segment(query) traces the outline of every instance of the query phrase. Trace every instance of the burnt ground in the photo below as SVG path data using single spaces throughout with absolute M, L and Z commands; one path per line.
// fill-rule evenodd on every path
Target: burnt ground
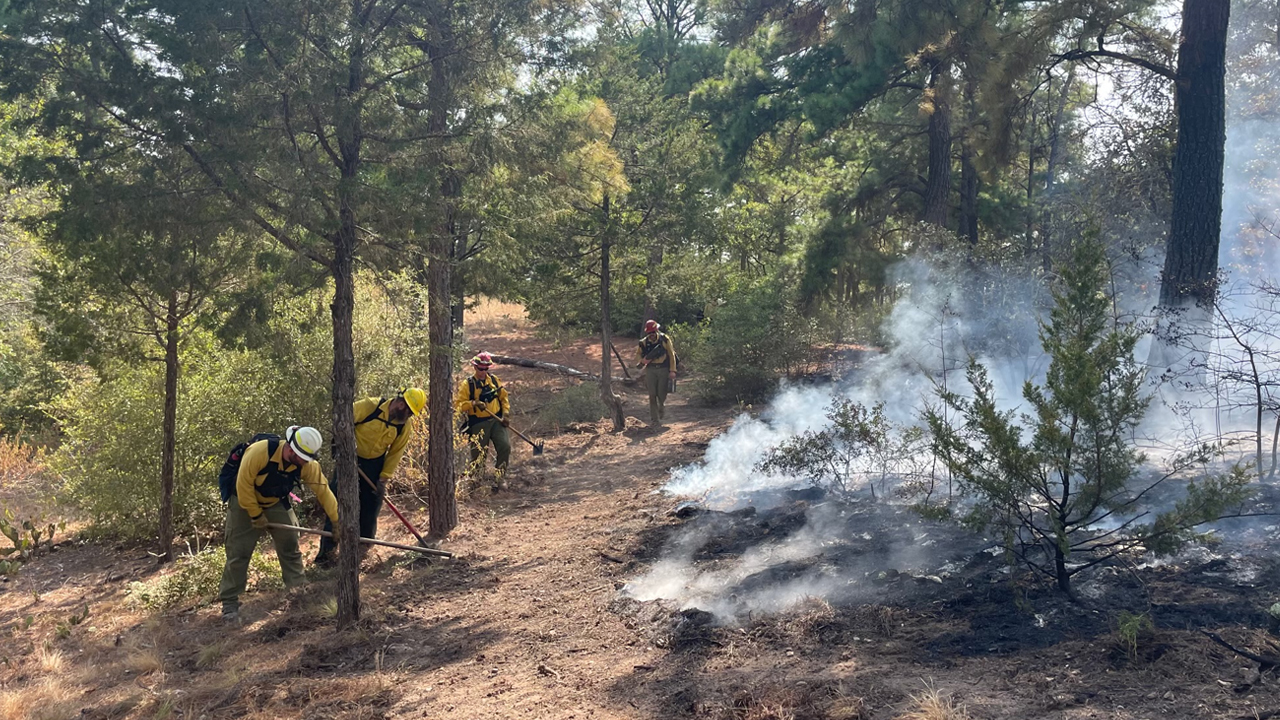
M 1267 634 L 1265 609 L 1280 596 L 1273 529 L 1260 525 L 1240 542 L 1156 564 L 1137 557 L 1079 578 L 1080 604 L 1008 568 L 985 540 L 887 506 L 800 496 L 775 508 L 737 513 L 676 512 L 680 502 L 657 493 L 671 469 L 695 461 L 728 422 L 725 409 L 695 407 L 677 394 L 666 431 L 654 432 L 632 416 L 624 433 L 611 433 L 604 424 L 576 425 L 548 438 L 546 455 L 536 460 L 519 447 L 510 491 L 476 493 L 462 503 L 461 525 L 446 545 L 458 555 L 451 561 L 418 561 L 384 548 L 372 552 L 362 575 L 363 618 L 356 628 L 337 632 L 332 619 L 332 579 L 318 573 L 302 596 L 262 591 L 245 597 L 245 625 L 228 629 L 207 600 L 195 600 L 163 612 L 148 612 L 127 601 L 128 584 L 163 574 L 145 548 L 74 541 L 35 560 L 0 588 L 0 718 L 598 718 L 667 719 L 960 720 L 959 712 L 922 714 L 921 693 L 950 697 L 974 719 L 1179 718 L 1256 718 L 1280 711 L 1280 677 L 1208 640 L 1203 628 L 1255 653 L 1280 656 L 1280 645 Z M 496 324 L 477 334 L 489 348 L 591 368 L 590 341 L 554 342 L 517 324 Z M 674 587 L 710 577 L 720 615 L 669 600 L 633 598 L 636 584 L 676 554 L 683 559 Z M 532 370 L 503 372 L 523 421 L 565 383 Z M 1127 644 L 1119 631 L 1121 609 L 1153 620 Z M 782 613 L 762 612 L 780 586 L 796 604 Z M 415 521 L 426 521 L 415 495 L 395 497 Z M 382 535 L 403 542 L 409 536 L 384 512 Z M 643 417 L 643 400 L 626 388 L 629 415 Z

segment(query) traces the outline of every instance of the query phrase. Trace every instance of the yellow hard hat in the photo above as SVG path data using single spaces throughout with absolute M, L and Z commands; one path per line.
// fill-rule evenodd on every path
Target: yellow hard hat
M 427 399 L 426 394 L 423 389 L 415 387 L 403 389 L 400 394 L 406 402 L 411 412 L 415 415 L 420 414 L 426 404 Z

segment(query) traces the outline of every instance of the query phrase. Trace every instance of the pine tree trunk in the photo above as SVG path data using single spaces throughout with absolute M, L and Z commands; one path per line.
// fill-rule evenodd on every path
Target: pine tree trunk
M 604 219 L 601 246 L 600 300 L 602 338 L 602 361 L 600 379 L 601 400 L 609 410 L 615 433 L 625 430 L 625 419 L 621 397 L 612 391 L 611 354 L 611 284 L 610 259 L 612 240 L 611 207 L 611 198 L 607 193 L 603 199 L 603 213 Z
M 178 298 L 175 290 L 170 292 L 166 318 L 165 355 L 165 393 L 163 413 L 161 478 L 161 495 L 159 525 L 159 544 L 160 562 L 172 561 L 172 547 L 174 539 L 173 505 L 176 440 L 176 415 L 179 369 L 178 341 L 179 337 Z
M 979 229 L 977 213 L 977 200 L 979 183 L 976 169 L 973 164 L 972 153 L 968 141 L 963 141 L 961 147 L 961 234 L 971 246 L 977 246 L 979 239 Z
M 453 351 L 453 317 L 450 291 L 452 266 L 450 257 L 452 214 L 452 202 L 458 188 L 456 180 L 447 171 L 441 185 L 442 195 L 447 198 L 442 209 L 441 227 L 434 233 L 429 246 L 428 292 L 429 300 L 428 316 L 430 349 L 429 374 L 428 458 L 429 492 L 429 537 L 437 540 L 446 537 L 457 525 L 456 481 L 454 464 Z
M 949 83 L 946 74 L 947 64 L 938 62 L 933 69 L 930 81 L 933 108 L 928 121 L 928 170 L 921 221 L 946 228 L 948 216 L 948 204 L 951 186 L 951 162 L 952 140 L 950 121 Z
M 1041 228 L 1041 245 L 1042 267 L 1046 272 L 1052 269 L 1052 234 L 1055 224 L 1052 203 L 1055 194 L 1057 173 L 1061 162 L 1062 134 L 1063 124 L 1075 73 L 1075 64 L 1071 64 L 1068 69 L 1068 73 L 1060 89 L 1058 101 L 1049 129 L 1049 148 L 1046 173 L 1045 205 L 1046 209 Z
M 348 206 L 340 209 L 341 228 L 334 242 L 335 253 L 332 273 L 335 284 L 334 300 L 331 306 L 334 334 L 334 360 L 332 378 L 332 454 L 339 518 L 337 534 L 340 549 L 337 581 L 338 627 L 349 627 L 360 619 L 359 566 L 359 499 L 357 483 L 353 409 L 355 381 L 355 368 L 353 346 L 354 280 L 354 251 L 356 244 L 355 212 Z
M 1225 54 L 1230 5 L 1229 0 L 1184 0 L 1175 94 L 1178 133 L 1173 162 L 1172 215 L 1160 292 L 1160 305 L 1169 308 L 1180 307 L 1192 302 L 1208 306 L 1215 293 L 1221 223 L 1225 141 Z
M 428 316 L 430 351 L 429 370 L 428 463 L 429 537 L 437 541 L 446 537 L 458 524 L 454 459 L 453 338 L 452 280 L 456 201 L 461 192 L 461 182 L 449 164 L 444 139 L 434 156 L 441 200 L 438 207 L 439 216 L 428 246 Z M 444 10 L 429 40 L 424 40 L 421 46 L 431 63 L 431 82 L 428 88 L 428 131 L 438 137 L 445 138 L 449 125 L 449 114 L 453 101 L 453 78 L 450 63 L 455 61 L 454 45 L 455 39 L 448 12 Z
M 356 201 L 359 190 L 359 170 L 363 137 L 357 96 L 363 84 L 364 58 L 362 43 L 357 39 L 351 44 L 347 85 L 339 90 L 339 111 L 335 129 L 341 163 L 337 189 L 338 231 L 331 237 L 334 249 L 331 271 L 334 281 L 334 296 L 331 308 L 333 326 L 332 415 L 332 441 L 333 479 L 337 490 L 338 520 L 336 534 L 340 549 L 336 591 L 338 628 L 352 627 L 360 618 L 359 562 L 359 493 L 357 485 L 353 407 L 356 379 L 353 343 L 354 287 L 354 260 L 357 243 Z M 357 24 L 358 13 L 353 13 L 353 27 Z

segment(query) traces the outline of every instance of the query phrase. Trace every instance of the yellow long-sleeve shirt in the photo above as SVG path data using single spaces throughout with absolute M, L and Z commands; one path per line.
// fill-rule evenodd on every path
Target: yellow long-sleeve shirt
M 505 388 L 495 375 L 489 373 L 482 384 L 475 376 L 466 379 L 460 384 L 455 400 L 455 407 L 458 412 L 481 418 L 495 417 L 502 418 L 508 417 L 510 413 L 509 397 Z M 493 388 L 496 392 L 495 398 L 487 403 L 481 402 L 480 397 L 486 387 Z
M 389 478 L 395 473 L 404 451 L 414 431 L 413 418 L 407 419 L 402 430 L 398 431 L 396 426 L 390 423 L 388 408 L 394 398 L 379 402 L 379 398 L 371 397 L 356 401 L 353 405 L 353 414 L 357 424 L 355 428 L 357 454 L 362 458 L 369 459 L 385 457 L 380 476 L 383 480 Z
M 268 455 L 270 441 L 262 440 L 252 444 L 244 451 L 237 476 L 236 491 L 237 501 L 251 518 L 261 515 L 263 507 L 269 507 L 279 502 L 279 498 L 262 495 L 257 491 L 267 478 L 270 471 L 289 473 L 298 470 L 299 466 L 286 463 L 283 459 L 285 440 L 280 440 L 274 454 Z M 327 515 L 336 526 L 338 522 L 337 503 L 318 462 L 312 461 L 301 467 L 299 474 L 302 484 L 308 486 L 318 499 Z
M 650 342 L 647 335 L 639 341 L 636 359 L 637 364 L 642 364 L 646 353 L 656 349 L 660 343 L 663 349 L 661 352 L 655 352 L 653 357 L 649 359 L 649 364 L 655 366 L 669 365 L 669 370 L 674 373 L 677 369 L 677 358 L 672 341 L 669 336 L 659 333 L 656 342 Z

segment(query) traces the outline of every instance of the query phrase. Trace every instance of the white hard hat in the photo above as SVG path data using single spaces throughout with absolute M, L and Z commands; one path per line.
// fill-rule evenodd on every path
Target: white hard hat
M 305 426 L 291 426 L 286 430 L 285 438 L 291 448 L 305 462 L 313 461 L 321 448 L 323 441 L 321 433 L 313 427 Z

